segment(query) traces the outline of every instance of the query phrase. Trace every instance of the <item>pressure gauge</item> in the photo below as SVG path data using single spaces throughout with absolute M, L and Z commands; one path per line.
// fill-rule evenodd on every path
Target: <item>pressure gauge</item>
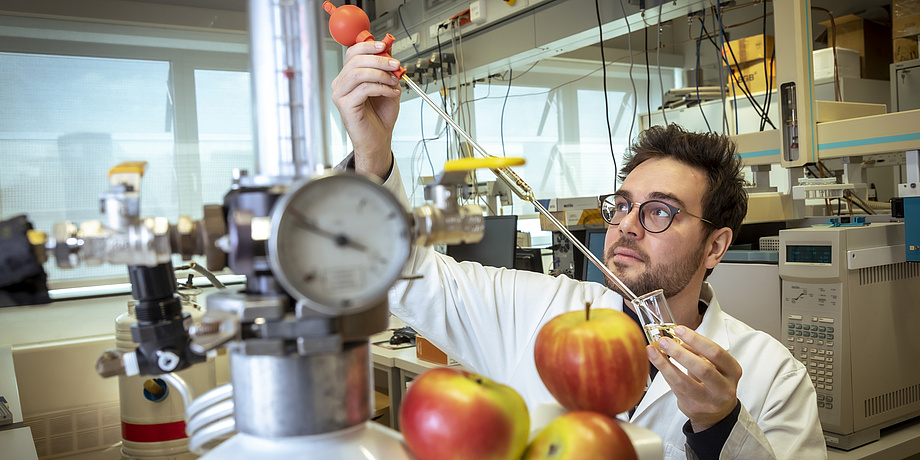
M 310 179 L 292 186 L 289 192 L 279 200 L 272 212 L 271 222 L 272 230 L 268 243 L 269 256 L 272 272 L 288 293 L 311 309 L 334 315 L 358 312 L 379 303 L 402 273 L 408 259 L 411 243 L 409 217 L 396 198 L 387 190 L 370 179 L 353 173 L 336 173 Z

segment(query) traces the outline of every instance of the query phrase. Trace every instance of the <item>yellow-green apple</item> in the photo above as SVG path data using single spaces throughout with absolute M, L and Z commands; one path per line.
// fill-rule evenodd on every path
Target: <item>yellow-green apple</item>
M 399 416 L 400 429 L 409 448 L 419 460 L 517 460 L 526 448 L 530 427 L 529 413 L 523 398 L 512 388 L 468 371 L 452 368 L 437 368 L 425 372 L 413 381 L 401 404 Z
M 622 312 L 609 309 L 591 309 L 587 306 L 585 311 L 574 311 L 561 314 L 546 323 L 539 332 L 535 342 L 534 355 L 536 367 L 545 386 L 560 404 L 570 411 L 589 410 L 613 417 L 634 407 L 642 397 L 649 373 L 649 364 L 646 351 L 646 342 L 638 324 Z
M 637 460 L 637 454 L 627 434 L 614 419 L 598 413 L 589 411 L 573 411 L 556 418 L 540 431 L 528 447 L 522 459 L 527 460 L 591 460 L 595 459 L 614 460 Z

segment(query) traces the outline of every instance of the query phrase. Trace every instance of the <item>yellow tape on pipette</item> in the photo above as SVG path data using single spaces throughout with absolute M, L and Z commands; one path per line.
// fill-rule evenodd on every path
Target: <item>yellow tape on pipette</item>
M 477 169 L 498 169 L 511 166 L 517 166 L 525 164 L 525 159 L 517 157 L 492 157 L 488 158 L 466 158 L 447 161 L 444 166 L 444 172 L 467 171 Z

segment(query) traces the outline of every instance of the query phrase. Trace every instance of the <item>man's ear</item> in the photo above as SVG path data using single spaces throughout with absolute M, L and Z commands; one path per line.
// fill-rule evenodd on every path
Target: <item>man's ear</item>
M 707 239 L 707 251 L 705 255 L 704 265 L 708 269 L 714 268 L 721 260 L 730 246 L 733 239 L 733 233 L 731 229 L 727 227 L 723 227 L 713 232 Z

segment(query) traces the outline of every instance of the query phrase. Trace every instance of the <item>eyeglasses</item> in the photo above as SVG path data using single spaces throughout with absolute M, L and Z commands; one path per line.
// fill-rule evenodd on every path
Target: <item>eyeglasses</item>
M 604 220 L 611 225 L 619 225 L 622 221 L 631 211 L 633 207 L 638 206 L 639 222 L 645 230 L 651 233 L 661 233 L 669 228 L 678 213 L 682 213 L 700 220 L 714 226 L 713 222 L 680 209 L 668 203 L 658 200 L 651 200 L 641 203 L 633 203 L 628 199 L 620 195 L 612 194 L 598 197 L 601 214 Z

